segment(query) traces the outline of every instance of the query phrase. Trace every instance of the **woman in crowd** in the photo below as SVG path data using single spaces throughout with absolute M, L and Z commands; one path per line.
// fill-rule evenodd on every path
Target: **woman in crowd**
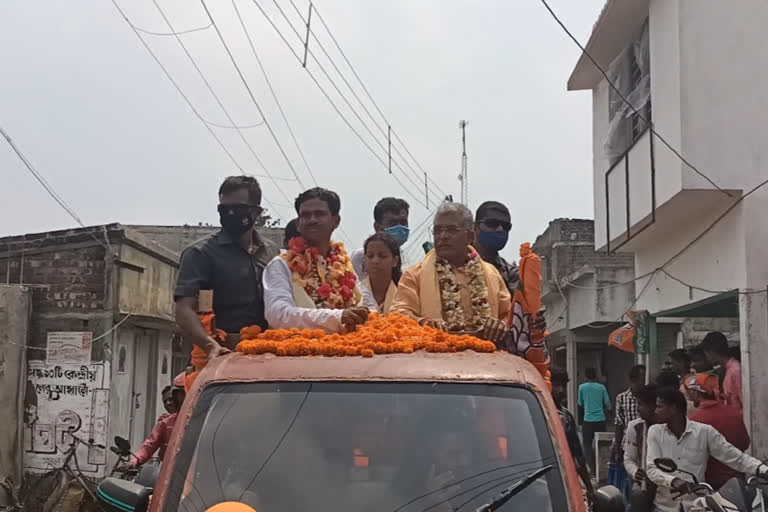
M 400 249 L 396 240 L 386 233 L 376 233 L 366 240 L 364 246 L 364 265 L 367 276 L 363 284 L 374 296 L 382 314 L 388 313 L 397 288 L 397 284 L 402 274 L 401 265 Z

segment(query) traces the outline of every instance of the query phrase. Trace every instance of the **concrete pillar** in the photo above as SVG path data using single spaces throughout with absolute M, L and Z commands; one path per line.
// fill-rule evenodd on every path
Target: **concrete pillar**
M 761 459 L 768 457 L 768 300 L 766 293 L 740 294 L 740 345 L 742 353 L 742 377 L 744 413 L 745 422 L 750 432 L 752 454 Z M 744 286 L 741 291 L 768 291 L 768 226 L 765 222 L 765 212 L 768 207 L 768 190 L 764 187 L 747 198 L 740 205 L 744 230 Z
M 577 344 L 574 335 L 569 332 L 566 337 L 566 370 L 570 378 L 567 390 L 567 399 L 570 412 L 576 417 L 578 417 L 577 396 L 577 388 L 578 384 L 577 379 Z
M 742 378 L 744 413 L 744 418 L 751 437 L 751 453 L 757 457 L 763 459 L 768 456 L 768 391 L 768 302 L 765 294 L 743 294 L 740 298 L 740 340 L 742 356 Z

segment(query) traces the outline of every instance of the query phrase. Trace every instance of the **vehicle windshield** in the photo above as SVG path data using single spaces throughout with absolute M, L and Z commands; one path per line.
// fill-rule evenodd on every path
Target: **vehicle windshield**
M 408 512 L 431 510 L 472 511 L 536 469 L 551 464 L 556 466 L 499 510 L 561 511 L 567 508 L 563 482 L 545 418 L 533 392 L 524 387 L 472 384 L 314 382 L 310 383 L 262 383 L 214 385 L 205 390 L 195 408 L 175 460 L 164 510 L 202 511 L 223 501 L 240 501 L 260 512 L 312 511 L 331 512 L 347 511 Z

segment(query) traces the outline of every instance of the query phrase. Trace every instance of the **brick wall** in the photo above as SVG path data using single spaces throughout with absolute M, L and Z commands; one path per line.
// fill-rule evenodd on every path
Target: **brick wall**
M 108 270 L 105 262 L 106 249 L 89 234 L 79 230 L 29 235 L 0 239 L 0 280 L 15 284 L 22 283 L 32 290 L 32 317 L 30 327 L 29 345 L 33 347 L 46 347 L 47 331 L 85 331 L 102 332 L 111 326 L 111 296 L 108 292 Z M 45 352 L 33 349 L 27 352 L 30 359 L 45 359 Z M 101 347 L 94 346 L 93 359 L 101 358 Z M 104 236 L 103 231 L 91 231 L 102 240 Z
M 48 311 L 60 309 L 75 310 L 97 310 L 105 307 L 106 285 L 105 262 L 105 250 L 102 246 L 78 247 L 69 248 L 65 246 L 40 252 L 32 248 L 14 247 L 10 259 L 0 256 L 0 269 L 6 269 L 6 276 L 11 283 L 22 283 L 32 285 L 34 311 Z
M 534 251 L 543 259 L 543 276 L 546 281 L 564 277 L 578 270 L 587 264 L 596 267 L 611 266 L 634 267 L 634 255 L 630 253 L 618 253 L 608 254 L 594 251 L 594 221 L 586 219 L 556 219 L 550 223 L 547 229 L 537 239 L 533 247 Z

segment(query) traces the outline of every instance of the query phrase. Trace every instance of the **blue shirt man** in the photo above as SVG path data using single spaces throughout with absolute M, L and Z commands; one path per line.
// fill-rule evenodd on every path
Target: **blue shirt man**
M 595 433 L 606 431 L 606 410 L 610 410 L 611 402 L 607 389 L 604 385 L 596 381 L 596 369 L 587 367 L 585 374 L 587 381 L 578 387 L 578 405 L 583 411 L 582 440 L 585 456 L 593 472 L 596 466 L 596 462 L 594 458 L 593 444 Z

